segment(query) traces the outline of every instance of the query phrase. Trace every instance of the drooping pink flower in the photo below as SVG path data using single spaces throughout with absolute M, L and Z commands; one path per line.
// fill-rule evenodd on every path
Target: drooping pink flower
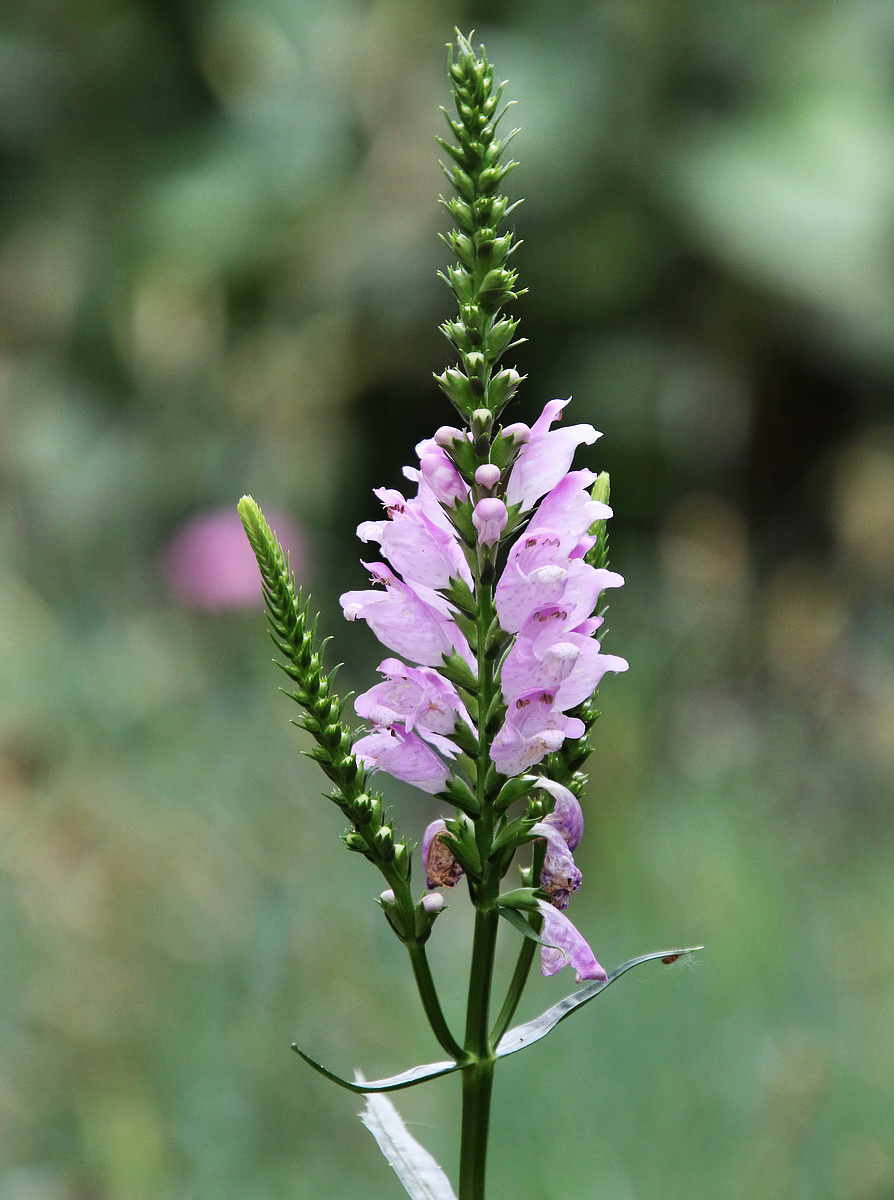
M 575 850 L 582 838 L 584 823 L 583 813 L 579 802 L 570 789 L 542 775 L 535 785 L 549 793 L 555 800 L 553 811 L 544 818 L 544 822 L 554 826 L 562 836 L 571 851 Z
M 607 974 L 598 962 L 587 942 L 564 913 L 546 901 L 538 900 L 538 907 L 543 918 L 542 940 L 551 945 L 541 947 L 541 973 L 545 976 L 553 975 L 569 964 L 575 971 L 577 981 L 607 979 Z
M 361 737 L 354 743 L 353 752 L 357 759 L 368 769 L 386 771 L 395 778 L 411 784 L 432 795 L 444 790 L 450 772 L 443 759 L 436 754 L 430 745 L 416 734 L 407 731 L 400 725 L 396 724 Z M 447 739 L 443 739 L 439 747 L 444 753 L 446 749 L 443 743 Z
M 555 907 L 565 910 L 571 893 L 578 890 L 582 881 L 581 872 L 577 867 L 568 844 L 554 824 L 545 820 L 534 825 L 530 832 L 546 841 L 546 849 L 543 867 L 540 876 L 540 887 L 550 897 L 550 901 Z
M 601 435 L 588 423 L 551 431 L 550 427 L 559 418 L 568 400 L 553 400 L 548 402 L 539 418 L 531 428 L 529 438 L 521 450 L 513 466 L 507 487 L 506 500 L 509 505 L 520 503 L 523 509 L 528 509 L 542 496 L 557 484 L 568 471 L 577 447 L 582 444 L 591 444 Z

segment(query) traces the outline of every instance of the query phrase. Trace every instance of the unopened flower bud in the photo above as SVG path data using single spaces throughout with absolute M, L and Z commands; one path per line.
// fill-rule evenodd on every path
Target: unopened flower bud
M 522 444 L 528 441 L 530 437 L 530 427 L 523 423 L 518 422 L 502 428 L 502 436 L 506 438 L 511 438 L 518 444 Z
M 445 822 L 440 819 L 431 823 L 425 830 L 422 846 L 422 855 L 426 876 L 426 883 L 429 888 L 444 887 L 454 887 L 462 876 L 463 870 L 456 860 L 451 849 L 443 840 L 443 836 L 447 831 Z
M 476 469 L 475 476 L 475 481 L 482 487 L 489 489 L 494 488 L 500 480 L 501 472 L 498 466 L 489 463 L 483 464 Z
M 478 351 L 469 352 L 465 357 L 465 366 L 470 376 L 481 376 L 485 370 L 486 362 L 484 355 Z
M 381 893 L 380 899 L 383 904 L 388 905 L 394 905 L 396 902 L 396 896 L 392 889 L 387 889 Z
M 523 377 L 515 368 L 504 368 L 495 375 L 491 381 L 489 391 L 489 401 L 495 410 L 499 410 L 510 399 L 517 389 Z
M 473 437 L 478 438 L 487 436 L 491 432 L 493 425 L 493 414 L 489 408 L 476 408 L 472 416 L 472 429 Z
M 464 433 L 456 427 L 442 426 L 435 432 L 433 440 L 440 446 L 445 449 L 450 449 L 454 442 L 464 440 Z
M 445 902 L 444 897 L 441 893 L 433 892 L 425 895 L 422 899 L 421 904 L 426 913 L 433 916 L 440 912 L 444 907 Z
M 451 401 L 461 412 L 466 413 L 474 402 L 469 380 L 463 373 L 450 366 L 439 375 L 435 375 L 435 379 Z
M 483 545 L 492 545 L 498 541 L 508 522 L 508 512 L 504 502 L 496 498 L 485 498 L 476 505 L 472 515 L 472 521 L 478 533 L 478 542 Z
M 456 468 L 443 452 L 440 450 L 436 452 L 424 454 L 420 461 L 420 468 L 423 477 L 440 503 L 448 507 L 453 507 L 464 500 L 467 494 L 467 488 Z

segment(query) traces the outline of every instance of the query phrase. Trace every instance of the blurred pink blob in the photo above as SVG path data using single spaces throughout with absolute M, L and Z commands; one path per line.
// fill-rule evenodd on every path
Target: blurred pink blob
M 186 607 L 209 611 L 248 608 L 257 608 L 262 605 L 261 582 L 257 564 L 234 504 L 232 508 L 203 512 L 187 519 L 175 530 L 164 551 L 165 570 L 169 589 L 174 598 Z M 270 525 L 289 557 L 291 568 L 300 582 L 306 571 L 308 558 L 305 539 L 296 524 L 273 510 L 267 514 Z

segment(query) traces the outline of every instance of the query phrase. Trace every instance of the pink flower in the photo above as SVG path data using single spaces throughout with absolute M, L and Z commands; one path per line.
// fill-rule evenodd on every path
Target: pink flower
M 568 964 L 575 970 L 577 982 L 582 982 L 586 979 L 605 980 L 608 976 L 596 959 L 586 941 L 565 914 L 546 901 L 541 900 L 537 903 L 544 921 L 541 939 L 551 945 L 541 947 L 541 973 L 545 976 L 552 976 Z
M 421 665 L 440 665 L 444 656 L 455 649 L 471 663 L 472 657 L 467 641 L 451 620 L 449 606 L 435 592 L 421 586 L 414 588 L 403 582 L 383 563 L 364 564 L 372 573 L 374 582 L 384 586 L 384 591 L 371 590 L 346 592 L 340 598 L 346 620 L 365 619 L 382 644 Z
M 456 468 L 442 448 L 431 443 L 422 443 L 427 447 L 420 455 L 420 473 L 440 503 L 448 507 L 452 507 L 468 498 L 469 489 Z
M 528 523 L 526 537 L 544 529 L 559 539 L 558 548 L 560 553 L 572 558 L 581 557 L 591 546 L 595 539 L 589 536 L 589 530 L 596 520 L 608 520 L 612 515 L 611 507 L 599 501 L 593 500 L 588 490 L 596 480 L 596 474 L 588 470 L 579 470 L 566 474 L 543 499 Z
M 491 490 L 499 483 L 501 476 L 500 468 L 494 464 L 488 463 L 478 466 L 475 472 L 475 481 L 481 487 Z
M 354 707 L 357 714 L 376 726 L 388 726 L 400 722 L 408 732 L 416 731 L 423 739 L 430 740 L 430 733 L 448 736 L 453 733 L 457 721 L 470 722 L 467 711 L 454 687 L 431 668 L 424 667 L 416 668 L 408 666 L 396 659 L 387 659 L 380 663 L 378 669 L 387 679 L 356 698 Z
M 579 801 L 567 787 L 545 777 L 541 776 L 535 786 L 547 791 L 555 800 L 553 812 L 544 818 L 544 823 L 554 826 L 562 836 L 571 852 L 579 845 L 583 833 L 584 819 Z
M 443 790 L 450 773 L 444 762 L 429 745 L 414 733 L 407 732 L 401 725 L 392 725 L 386 729 L 375 731 L 361 738 L 354 743 L 353 751 L 358 760 L 369 769 L 386 771 L 395 778 L 414 785 L 424 791 L 435 794 Z M 445 750 L 442 743 L 439 748 Z
M 494 738 L 491 748 L 491 758 L 497 770 L 507 776 L 522 774 L 550 753 L 560 748 L 566 737 L 578 738 L 582 736 L 585 728 L 583 722 L 577 718 L 572 718 L 554 710 L 554 694 L 550 692 L 535 692 L 517 698 L 509 707 L 504 724 Z
M 501 535 L 508 522 L 508 513 L 505 503 L 498 498 L 490 497 L 479 501 L 472 513 L 472 521 L 478 535 L 478 542 L 482 545 L 491 545 L 499 541 Z
M 561 618 L 566 610 L 552 606 L 535 611 L 522 628 L 504 662 L 501 675 L 503 692 L 508 703 L 515 696 L 538 689 L 555 690 L 555 708 L 563 712 L 581 703 L 592 695 L 606 671 L 621 672 L 628 670 L 628 663 L 619 657 L 601 653 L 599 643 L 589 636 L 576 630 L 565 631 Z
M 588 423 L 550 432 L 551 425 L 559 418 L 568 400 L 553 400 L 548 403 L 530 431 L 529 437 L 514 463 L 507 487 L 506 500 L 509 505 L 520 503 L 523 509 L 528 509 L 542 496 L 557 484 L 568 471 L 576 449 L 581 444 L 591 444 L 601 435 Z
M 389 519 L 362 523 L 357 530 L 357 536 L 364 542 L 377 541 L 390 565 L 409 584 L 417 584 L 434 589 L 446 587 L 452 577 L 459 577 L 471 584 L 471 572 L 451 529 L 435 523 L 425 513 L 418 499 L 407 501 L 397 492 L 390 490 L 384 495 Z
M 507 563 L 495 590 L 495 603 L 502 628 L 508 632 L 518 632 L 528 618 L 538 609 L 553 606 L 565 609 L 565 628 L 573 628 L 590 617 L 604 588 L 622 586 L 623 578 L 615 572 L 592 567 L 579 558 L 562 551 L 562 535 L 540 527 L 525 533 L 511 549 Z

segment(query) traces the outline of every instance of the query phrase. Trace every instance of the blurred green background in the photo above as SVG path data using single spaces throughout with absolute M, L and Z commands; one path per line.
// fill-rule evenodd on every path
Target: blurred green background
M 581 862 L 586 884 L 572 911 L 605 965 L 666 945 L 707 943 L 692 969 L 643 968 L 498 1075 L 492 1195 L 547 1200 L 894 1198 L 894 894 L 892 588 L 894 581 L 894 115 L 894 8 L 882 0 L 458 4 L 280 0 L 31 0 L 0 15 L 0 826 L 0 1200 L 212 1200 L 395 1197 L 401 1192 L 356 1116 L 358 1102 L 311 1073 L 287 1049 L 294 1037 L 341 1071 L 391 1072 L 441 1055 L 419 1016 L 403 954 L 373 902 L 379 876 L 339 846 L 340 816 L 325 800 L 271 666 L 259 608 L 198 606 L 170 565 L 171 541 L 195 516 L 232 505 L 245 490 L 296 524 L 296 564 L 336 635 L 344 688 L 368 686 L 379 653 L 366 629 L 340 620 L 338 592 L 364 583 L 354 525 L 377 514 L 371 486 L 396 485 L 415 441 L 452 417 L 430 377 L 448 358 L 435 326 L 452 308 L 441 282 L 437 104 L 447 101 L 444 46 L 455 23 L 476 28 L 517 106 L 518 263 L 526 285 L 518 366 L 530 376 L 510 419 L 533 419 L 546 399 L 574 394 L 573 417 L 605 431 L 588 462 L 613 474 L 613 564 L 629 582 L 612 600 L 610 648 L 632 664 L 603 688 Z M 460 1089 L 449 1079 L 398 1098 L 411 1127 L 452 1171 Z M 458 896 L 432 949 L 452 1014 L 461 1015 L 468 913 Z M 437 805 L 391 786 L 404 830 L 417 839 Z M 574 986 L 569 974 L 532 984 L 522 1016 L 532 1016 Z

